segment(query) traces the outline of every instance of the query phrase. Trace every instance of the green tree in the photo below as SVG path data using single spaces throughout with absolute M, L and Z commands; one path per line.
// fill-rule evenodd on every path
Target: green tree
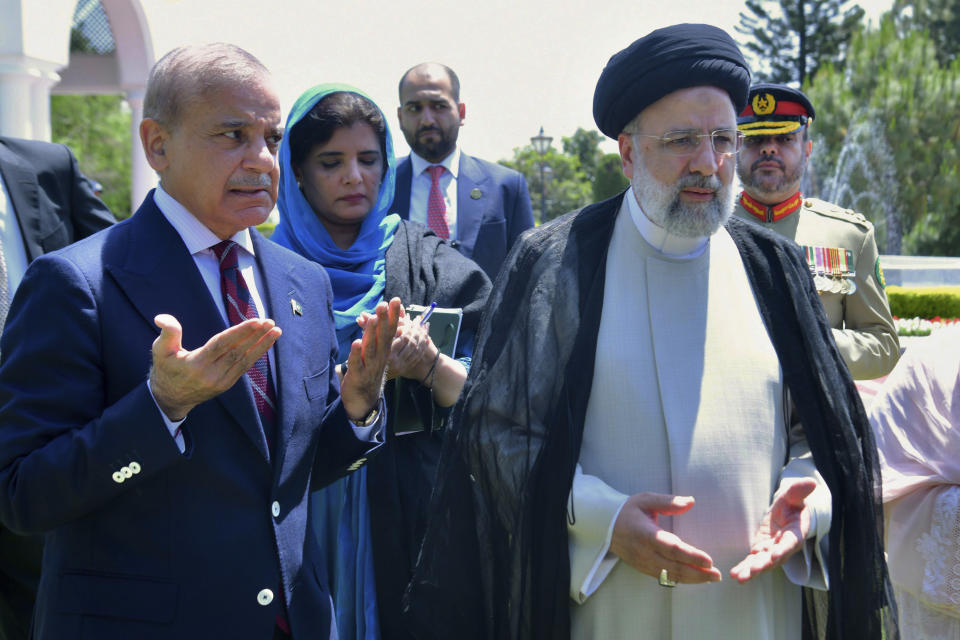
M 604 154 L 600 148 L 600 142 L 604 139 L 600 132 L 578 128 L 572 136 L 562 138 L 562 153 L 551 147 L 542 159 L 544 166 L 544 179 L 541 183 L 540 157 L 530 145 L 514 149 L 514 157 L 510 160 L 501 160 L 500 163 L 521 172 L 527 180 L 529 188 L 536 221 L 543 222 L 591 203 L 611 197 L 626 188 L 628 181 L 623 175 L 619 155 L 615 153 Z M 546 197 L 546 216 L 541 218 L 541 193 Z
M 814 144 L 813 169 L 816 176 L 814 194 L 863 212 L 878 228 L 878 244 L 885 253 L 960 255 L 960 240 L 955 232 L 960 224 L 960 60 L 943 66 L 938 61 L 937 46 L 926 31 L 918 28 L 903 32 L 892 15 L 886 15 L 877 30 L 860 32 L 851 40 L 844 71 L 827 64 L 806 90 L 818 112 L 813 126 Z
M 960 54 L 960 3 L 956 0 L 896 0 L 892 9 L 901 31 L 906 32 L 919 29 L 926 29 L 934 43 L 938 60 L 942 66 L 948 64 Z
M 544 155 L 542 159 L 545 169 L 543 173 L 545 179 L 541 183 L 540 156 L 531 146 L 514 149 L 514 156 L 512 160 L 501 160 L 500 163 L 516 170 L 523 174 L 529 187 L 535 221 L 544 222 L 581 207 L 589 203 L 592 195 L 590 184 L 576 156 L 567 155 L 551 147 Z M 544 216 L 541 206 L 541 193 L 545 196 L 546 203 Z
M 734 28 L 749 39 L 741 43 L 752 55 L 757 63 L 753 65 L 755 80 L 804 85 L 824 63 L 841 61 L 848 42 L 861 24 L 864 13 L 862 8 L 845 0 L 746 0 L 746 10 L 739 13 L 740 23 Z
M 130 216 L 131 180 L 130 135 L 131 127 L 131 116 L 122 96 L 114 95 L 53 95 L 51 99 L 52 141 L 68 145 L 76 156 L 81 170 L 87 177 L 99 181 L 103 186 L 102 198 L 117 218 L 121 219 Z
M 623 174 L 620 155 L 616 153 L 609 153 L 601 156 L 596 168 L 594 178 L 592 182 L 593 197 L 594 201 L 600 201 L 613 196 L 626 188 L 629 184 L 627 177 Z
M 563 153 L 577 158 L 581 168 L 588 179 L 592 180 L 595 175 L 595 170 L 602 155 L 598 144 L 603 140 L 603 136 L 596 130 L 587 130 L 579 127 L 572 136 L 562 138 Z
M 619 154 L 614 153 L 604 154 L 600 148 L 600 143 L 605 139 L 598 131 L 578 128 L 571 137 L 562 137 L 562 147 L 565 154 L 576 157 L 585 176 L 591 186 L 594 201 L 600 201 L 612 196 L 623 190 L 630 183 L 623 174 Z
M 70 35 L 70 53 L 77 53 L 96 54 L 97 52 L 87 36 L 78 28 L 75 26 L 71 28 Z

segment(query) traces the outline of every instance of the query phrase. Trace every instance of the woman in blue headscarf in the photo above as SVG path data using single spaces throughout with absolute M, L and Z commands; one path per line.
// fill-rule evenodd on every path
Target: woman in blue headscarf
M 382 111 L 364 94 L 351 86 L 331 84 L 308 89 L 297 101 L 289 115 L 281 151 L 280 221 L 271 239 L 325 266 L 332 282 L 338 342 L 344 359 L 352 341 L 361 335 L 362 313 L 372 311 L 379 301 L 399 297 L 405 305 L 415 304 L 464 309 L 456 360 L 440 353 L 420 323 L 403 317 L 391 355 L 387 378 L 407 378 L 410 400 L 426 430 L 396 437 L 393 432 L 393 413 L 388 412 L 387 442 L 367 466 L 314 496 L 312 523 L 326 554 L 340 637 L 344 639 L 409 638 L 400 616 L 402 592 L 410 578 L 424 530 L 431 487 L 443 433 L 434 429 L 461 392 L 482 308 L 490 291 L 490 282 L 481 269 L 422 226 L 389 213 L 394 192 L 395 164 L 392 140 Z

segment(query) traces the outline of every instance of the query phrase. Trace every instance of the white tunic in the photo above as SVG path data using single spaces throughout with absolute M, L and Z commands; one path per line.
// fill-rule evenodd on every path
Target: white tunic
M 727 573 L 748 554 L 751 540 L 783 476 L 817 477 L 815 532 L 818 539 L 828 533 L 830 516 L 830 493 L 816 472 L 798 424 L 788 433 L 784 387 L 777 357 L 764 326 L 736 246 L 725 230 L 699 242 L 672 238 L 653 228 L 655 249 L 637 227 L 645 221 L 629 192 L 615 226 L 607 261 L 604 299 L 592 389 L 587 411 L 579 468 L 571 495 L 575 524 L 570 527 L 571 586 L 573 638 L 639 638 L 655 640 L 677 638 L 800 638 L 800 591 L 779 568 L 740 586 Z M 660 517 L 661 526 L 708 553 L 724 576 L 723 582 L 667 589 L 608 553 L 613 524 L 627 496 L 643 491 L 695 496 L 696 506 L 675 518 Z M 823 568 L 813 539 L 790 560 L 791 578 L 800 584 L 824 585 Z M 810 570 L 810 556 L 817 555 L 814 572 Z M 662 252 L 688 253 L 679 259 Z

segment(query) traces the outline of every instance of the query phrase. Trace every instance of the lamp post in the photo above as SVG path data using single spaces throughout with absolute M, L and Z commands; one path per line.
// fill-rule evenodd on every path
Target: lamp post
M 544 168 L 545 170 L 544 156 L 550 147 L 552 141 L 552 137 L 544 135 L 544 129 L 541 125 L 539 134 L 531 138 L 531 144 L 540 157 L 539 165 L 540 169 L 541 205 L 541 215 L 540 223 L 544 223 L 546 214 L 545 205 L 545 181 Z

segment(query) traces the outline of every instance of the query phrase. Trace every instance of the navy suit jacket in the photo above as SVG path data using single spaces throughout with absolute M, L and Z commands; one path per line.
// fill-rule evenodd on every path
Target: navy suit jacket
M 491 280 L 495 279 L 506 256 L 520 234 L 533 226 L 533 216 L 527 184 L 523 176 L 517 171 L 461 153 L 457 183 L 457 238 L 450 244 L 482 267 Z M 413 167 L 409 155 L 398 163 L 393 209 L 402 219 L 409 219 Z
M 94 195 L 89 181 L 83 176 L 71 151 L 64 145 L 0 136 L 0 172 L 9 197 L 9 212 L 20 229 L 29 262 L 46 252 L 58 249 L 113 224 L 114 217 L 104 203 Z M 16 536 L 0 524 L 0 640 L 18 640 L 27 638 L 41 565 L 42 542 L 39 536 Z
M 378 445 L 358 437 L 340 403 L 334 364 L 336 351 L 329 280 L 321 267 L 251 232 L 263 284 L 264 305 L 283 332 L 274 347 L 278 410 L 276 457 L 271 461 L 246 375 L 229 390 L 191 410 L 183 425 L 187 451 L 181 455 L 146 385 L 157 313 L 169 313 L 181 321 L 185 349 L 196 349 L 226 326 L 181 238 L 156 207 L 151 193 L 135 215 L 101 233 L 33 262 L 14 299 L 2 345 L 4 362 L 0 366 L 0 519 L 15 532 L 46 532 L 44 562 L 34 619 L 34 634 L 41 639 L 270 638 L 283 595 L 294 637 L 328 637 L 331 614 L 316 537 L 309 528 L 308 494 L 357 466 Z

